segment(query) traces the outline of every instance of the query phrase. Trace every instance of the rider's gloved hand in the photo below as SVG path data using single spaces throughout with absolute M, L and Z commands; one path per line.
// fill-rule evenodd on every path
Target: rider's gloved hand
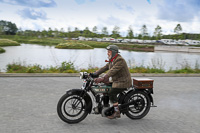
M 104 77 L 102 77 L 94 79 L 95 84 L 96 83 L 99 83 L 104 81 Z
M 97 83 L 103 82 L 104 83 L 108 83 L 109 82 L 109 78 L 106 74 L 104 77 L 102 77 L 94 79 L 94 82 Z
M 99 76 L 95 71 L 94 73 L 90 73 L 90 76 L 93 78 L 97 78 Z

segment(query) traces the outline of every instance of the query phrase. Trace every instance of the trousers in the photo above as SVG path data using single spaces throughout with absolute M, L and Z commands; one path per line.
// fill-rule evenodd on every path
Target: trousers
M 126 88 L 112 88 L 110 92 L 108 94 L 109 98 L 111 102 L 111 103 L 115 103 L 119 101 L 118 100 L 117 95 L 122 92 L 128 89 Z

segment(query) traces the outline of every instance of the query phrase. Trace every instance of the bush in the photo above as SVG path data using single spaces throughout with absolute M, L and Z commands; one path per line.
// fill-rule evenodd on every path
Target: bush
M 27 73 L 42 73 L 43 71 L 41 66 L 39 65 L 34 65 L 32 66 L 28 66 L 27 71 Z
M 22 65 L 20 64 L 22 63 L 11 63 L 13 64 L 8 64 L 7 67 L 7 72 L 10 73 L 26 73 L 27 71 L 27 67 L 26 67 Z
M 68 73 L 66 72 L 73 73 L 74 71 L 74 73 L 79 71 L 75 70 L 74 64 L 70 62 L 62 62 L 61 67 L 59 67 L 60 72 Z

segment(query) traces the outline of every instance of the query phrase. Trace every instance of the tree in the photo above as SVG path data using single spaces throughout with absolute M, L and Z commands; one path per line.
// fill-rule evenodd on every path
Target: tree
M 44 31 L 43 29 L 41 34 L 43 37 L 47 37 L 48 36 L 48 32 L 44 29 Z
M 20 27 L 17 32 L 17 35 L 23 35 L 23 32 L 21 27 Z M 0 35 L 1 33 L 1 25 L 0 27 Z
M 174 28 L 174 31 L 176 34 L 180 34 L 182 30 L 182 28 L 180 24 L 176 24 L 178 25 Z
M 91 36 L 91 32 L 88 27 L 86 27 L 83 32 L 83 36 L 86 37 L 90 37 Z
M 146 25 L 143 25 L 141 29 L 141 33 L 142 37 L 143 40 L 148 38 L 148 34 Z
M 106 36 L 108 36 L 108 34 L 107 27 L 103 27 L 102 30 L 102 34 Z
M 71 32 L 71 28 L 69 26 L 68 28 L 68 32 Z
M 94 26 L 92 30 L 92 32 L 97 34 L 98 33 L 97 28 L 97 26 Z
M 94 26 L 92 30 L 92 32 L 90 36 L 93 37 L 98 37 L 98 35 L 97 26 Z
M 87 31 L 89 31 L 89 28 L 87 27 L 84 29 Z
M 158 24 L 156 28 L 155 27 L 154 36 L 156 37 L 156 41 L 157 40 L 161 39 L 162 33 L 162 29 Z
M 79 30 L 76 26 L 74 31 L 79 31 Z
M 57 37 L 59 34 L 59 32 L 57 28 L 55 28 L 53 33 L 51 33 L 55 36 L 53 37 Z
M 0 25 L 0 35 L 3 34 L 3 26 Z
M 10 21 L 5 21 L 1 20 L 0 23 L 0 31 L 2 34 L 11 35 L 15 35 L 18 29 L 15 23 L 9 22 Z
M 70 38 L 76 38 L 80 36 L 81 31 L 76 27 L 74 28 L 74 32 L 73 30 L 72 32 L 70 27 L 68 27 L 68 32 L 67 37 Z
M 25 36 L 35 36 L 35 31 L 29 30 L 25 30 L 24 33 Z
M 65 33 L 64 28 L 61 28 L 59 32 L 59 36 L 62 37 L 66 36 L 65 35 Z
M 133 31 L 132 27 L 130 26 L 129 26 L 127 38 L 132 39 L 134 38 Z
M 137 38 L 140 39 L 142 39 L 142 35 L 140 33 Z
M 119 33 L 120 35 L 119 29 L 121 29 L 117 26 L 116 25 L 113 29 L 111 37 L 112 35 L 113 38 L 117 38 L 120 37 Z
M 51 28 L 49 26 L 48 33 L 48 37 L 52 37 L 53 36 L 53 32 Z

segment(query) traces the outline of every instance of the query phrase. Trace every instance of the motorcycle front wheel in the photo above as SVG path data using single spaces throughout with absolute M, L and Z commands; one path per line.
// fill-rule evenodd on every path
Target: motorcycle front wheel
M 85 119 L 88 114 L 88 112 L 86 110 L 86 103 L 84 99 L 78 95 L 74 94 L 68 95 L 70 94 L 64 94 L 60 99 L 57 105 L 57 110 L 58 116 L 59 116 L 62 121 L 63 119 L 63 121 L 68 123 L 71 124 L 77 123 Z
M 140 119 L 146 116 L 150 109 L 150 105 L 151 105 L 149 96 L 145 92 L 141 91 L 135 91 L 128 95 L 125 101 L 127 103 L 133 102 L 132 103 L 134 104 L 129 105 L 127 108 L 126 113 L 125 111 L 126 116 L 132 119 Z

